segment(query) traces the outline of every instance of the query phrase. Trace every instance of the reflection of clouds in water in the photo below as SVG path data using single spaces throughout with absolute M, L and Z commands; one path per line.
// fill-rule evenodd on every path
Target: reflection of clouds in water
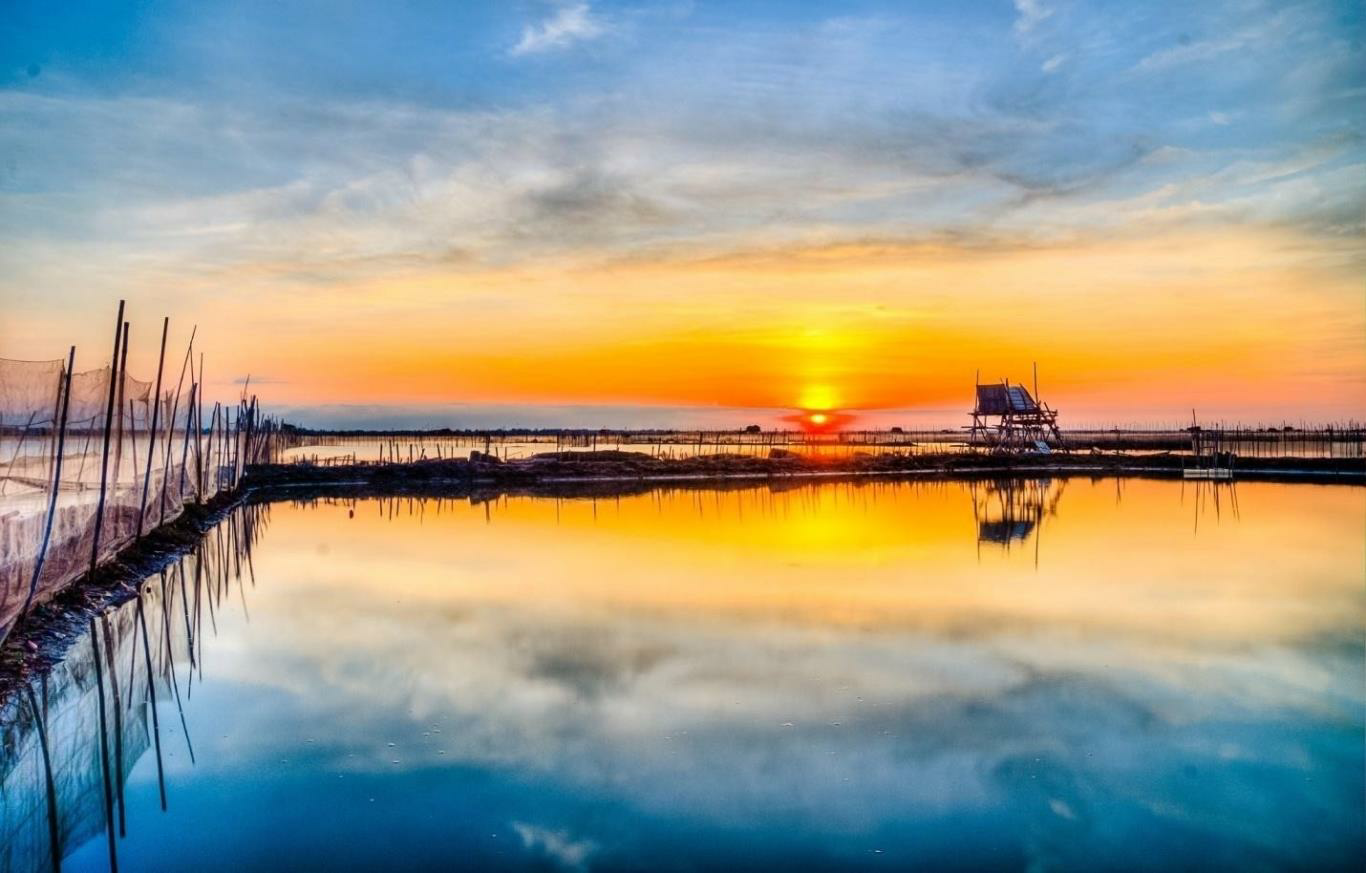
M 235 759 L 271 762 L 293 734 L 319 736 L 318 767 L 366 778 L 506 781 L 505 800 L 485 806 L 491 829 L 514 837 L 530 856 L 567 867 L 644 866 L 661 856 L 731 858 L 739 843 L 763 840 L 766 864 L 790 856 L 810 866 L 885 846 L 932 863 L 1082 868 L 1103 857 L 1156 869 L 1203 855 L 1221 866 L 1313 866 L 1362 841 L 1361 711 L 1366 680 L 1359 636 L 1360 596 L 1342 581 L 1342 563 L 1317 546 L 1321 517 L 1271 550 L 1260 546 L 1280 522 L 1269 504 L 1238 527 L 1204 533 L 1194 549 L 1184 519 L 1169 525 L 1171 489 L 1136 484 L 1121 504 L 1075 483 L 1068 494 L 1080 511 L 1051 525 L 1048 572 L 997 557 L 976 561 L 972 527 L 928 528 L 961 493 L 893 494 L 870 509 L 855 501 L 794 503 L 790 515 L 709 519 L 690 529 L 673 504 L 627 500 L 586 527 L 511 501 L 488 527 L 478 512 L 452 506 L 417 531 L 404 523 L 348 527 L 328 561 L 288 560 L 288 548 L 336 536 L 325 524 L 301 527 L 259 558 L 261 610 L 254 605 L 249 647 L 214 660 L 214 669 L 240 683 L 251 731 L 233 736 Z
M 630 553 L 625 511 L 606 537 L 575 530 L 567 543 L 542 527 L 469 526 L 428 524 L 405 541 L 397 524 L 367 542 L 356 524 L 321 563 L 311 555 L 318 538 L 281 531 L 257 559 L 250 621 L 227 600 L 207 628 L 207 680 L 186 702 L 200 763 L 168 762 L 171 781 L 227 798 L 240 783 L 288 797 L 288 784 L 330 811 L 322 822 L 302 822 L 280 845 L 318 840 L 360 859 L 371 828 L 400 835 L 435 858 L 484 845 L 487 859 L 570 870 L 655 868 L 665 858 L 695 869 L 733 869 L 738 857 L 765 868 L 863 868 L 878 850 L 890 866 L 1087 869 L 1097 866 L 1165 869 L 1202 857 L 1214 868 L 1311 868 L 1345 864 L 1366 841 L 1363 829 L 1361 595 L 1337 564 L 1301 560 L 1324 554 L 1313 539 L 1293 538 L 1273 563 L 1244 536 L 1157 569 L 1132 557 L 1151 552 L 1151 517 L 1134 541 L 1113 536 L 1073 557 L 1071 572 L 1033 573 L 1031 562 L 975 564 L 970 547 L 948 558 L 932 537 L 901 553 L 878 548 L 866 567 L 847 569 L 922 517 L 883 518 L 875 538 L 858 518 L 794 571 L 779 538 L 727 551 L 704 529 L 686 550 L 658 544 Z M 254 806 L 259 835 L 278 829 L 284 804 Z M 1188 571 L 1195 566 L 1226 566 L 1220 578 Z M 1250 563 L 1218 564 L 1224 554 L 1252 556 Z M 839 508 L 810 506 L 809 513 L 826 519 Z M 231 827 L 251 831 L 251 814 Z
M 566 830 L 556 830 L 522 822 L 513 822 L 512 827 L 522 841 L 524 847 L 534 854 L 543 856 L 563 869 L 570 870 L 578 870 L 585 869 L 585 863 L 598 847 L 590 840 L 577 840 Z
M 472 604 L 450 611 L 391 607 L 376 621 L 372 603 L 358 593 L 338 591 L 310 621 L 362 635 L 362 644 L 337 651 L 312 650 L 321 638 L 306 634 L 268 642 L 257 654 L 267 663 L 287 657 L 288 668 L 263 672 L 288 683 L 299 704 L 358 735 L 399 736 L 441 720 L 441 743 L 401 750 L 404 768 L 459 764 L 507 768 L 566 790 L 609 795 L 643 813 L 729 828 L 781 826 L 826 833 L 864 834 L 896 821 L 987 815 L 1020 830 L 1031 854 L 1042 863 L 1159 825 L 1186 834 L 1221 833 L 1267 846 L 1314 822 L 1295 818 L 1310 809 L 1346 828 L 1342 811 L 1314 798 L 1348 796 L 1359 775 L 1324 768 L 1359 741 L 1362 664 L 1350 647 L 1290 649 L 1274 646 L 1219 653 L 1151 640 L 1029 636 L 1010 626 L 944 636 L 917 630 L 878 631 L 615 612 Z M 381 749 L 337 766 L 388 768 L 390 751 Z M 1257 799 L 1267 791 L 1291 812 L 1278 813 Z

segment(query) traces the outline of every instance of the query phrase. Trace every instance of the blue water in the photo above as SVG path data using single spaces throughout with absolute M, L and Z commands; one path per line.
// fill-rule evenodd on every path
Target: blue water
M 562 870 L 907 869 L 1357 869 L 1366 842 L 1361 491 L 1303 486 L 1239 486 L 1237 514 L 1198 503 L 1175 482 L 1136 483 L 1116 502 L 1114 482 L 1074 482 L 1030 492 L 1052 508 L 994 527 L 986 517 L 1004 505 L 964 486 L 669 492 L 601 501 L 282 503 L 244 513 L 142 590 L 162 752 L 157 756 L 135 600 L 105 617 L 114 657 L 103 663 L 108 722 L 113 720 L 111 677 L 120 684 L 125 834 L 114 843 L 123 870 L 557 869 Z M 35 689 L 55 770 L 63 870 L 108 869 L 96 682 L 88 634 Z M 5 704 L 2 871 L 52 869 L 41 748 L 27 702 Z M 110 777 L 117 832 L 118 772 Z M 159 762 L 168 808 L 160 810 Z

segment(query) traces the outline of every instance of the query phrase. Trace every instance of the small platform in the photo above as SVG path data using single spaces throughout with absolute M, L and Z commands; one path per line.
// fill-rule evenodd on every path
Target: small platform
M 1188 479 L 1211 480 L 1230 480 L 1234 477 L 1232 469 L 1226 468 L 1205 468 L 1203 469 L 1187 469 L 1183 470 L 1183 478 Z

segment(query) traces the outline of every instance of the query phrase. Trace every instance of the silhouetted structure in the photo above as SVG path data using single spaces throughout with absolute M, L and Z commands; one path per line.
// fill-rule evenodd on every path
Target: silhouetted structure
M 1058 412 L 1032 395 L 1023 385 L 1012 384 L 1007 380 L 992 384 L 982 384 L 978 378 L 969 439 L 970 445 L 986 447 L 993 452 L 1050 451 L 1050 439 L 1059 446 L 1063 445 L 1062 435 L 1056 423 Z M 1037 396 L 1037 370 L 1034 389 Z

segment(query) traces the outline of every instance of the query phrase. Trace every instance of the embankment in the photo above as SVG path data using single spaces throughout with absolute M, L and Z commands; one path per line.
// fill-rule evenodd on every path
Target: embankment
M 0 649 L 0 699 L 4 698 L 20 681 L 59 660 L 68 643 L 79 636 L 90 616 L 136 596 L 138 584 L 196 546 L 201 538 L 241 502 L 246 492 L 240 490 L 221 493 L 204 504 L 187 503 L 177 517 L 126 546 L 92 570 L 76 577 L 47 599 L 32 608 L 11 632 Z
M 1086 453 L 1023 455 L 950 454 L 936 455 L 857 455 L 839 458 L 808 457 L 778 451 L 769 457 L 723 454 L 683 458 L 661 458 L 633 451 L 545 453 L 525 460 L 500 461 L 475 451 L 470 460 L 432 460 L 398 464 L 365 464 L 330 466 L 290 465 L 257 465 L 248 471 L 243 484 L 250 490 L 346 486 L 388 491 L 406 491 L 463 484 L 470 489 L 525 489 L 555 493 L 584 489 L 593 494 L 642 483 L 685 482 L 716 483 L 734 480 L 764 480 L 885 476 L 965 478 L 1006 476 L 1079 475 L 1181 477 L 1193 459 L 1171 453 L 1145 454 Z M 1257 458 L 1234 464 L 1234 478 L 1244 480 L 1366 484 L 1366 459 L 1310 458 Z

